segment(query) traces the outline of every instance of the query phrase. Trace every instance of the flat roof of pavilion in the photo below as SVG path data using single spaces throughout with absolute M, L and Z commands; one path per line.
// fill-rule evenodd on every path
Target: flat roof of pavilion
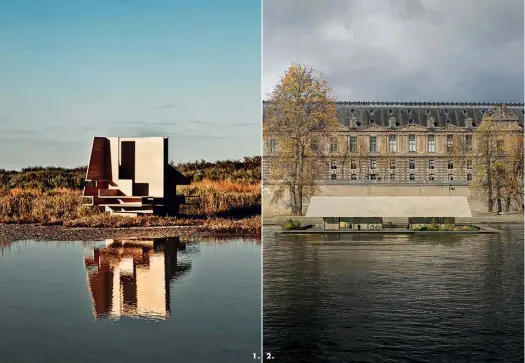
M 396 197 L 381 196 L 361 197 L 337 196 L 316 196 L 311 198 L 306 216 L 309 217 L 472 217 L 470 208 L 467 197 L 463 196 L 456 196 L 452 197 L 444 196 L 434 196 L 422 197 L 418 196 Z

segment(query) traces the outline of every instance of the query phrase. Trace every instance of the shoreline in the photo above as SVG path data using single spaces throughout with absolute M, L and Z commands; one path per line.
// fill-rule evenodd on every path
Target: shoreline
M 247 233 L 236 233 L 216 231 L 197 226 L 163 226 L 141 227 L 67 227 L 60 225 L 16 224 L 0 224 L 0 242 L 5 241 L 9 242 L 27 240 L 44 241 L 77 241 L 98 240 L 114 238 L 127 238 L 131 237 L 148 238 L 161 238 L 178 236 L 183 238 L 200 237 L 227 238 L 243 238 L 259 240 L 261 235 L 255 235 Z
M 368 234 L 398 234 L 402 235 L 406 234 L 433 235 L 439 235 L 478 234 L 497 234 L 501 232 L 500 230 L 484 226 L 476 225 L 480 229 L 476 231 L 427 231 L 405 230 L 397 228 L 387 228 L 380 230 L 326 230 L 316 229 L 314 228 L 306 230 L 287 230 L 279 231 L 276 233 L 285 234 L 297 235 L 312 234 L 319 234 L 323 235 L 334 234 L 351 234 L 355 235 Z
M 470 224 L 474 225 L 483 224 L 524 224 L 524 214 L 508 214 L 506 215 L 494 215 L 478 216 L 467 218 L 456 218 L 456 224 L 460 225 L 465 224 Z M 310 224 L 316 225 L 317 224 L 322 224 L 322 218 L 314 218 L 302 216 L 278 216 L 264 217 L 262 221 L 263 226 L 280 226 L 290 219 L 300 221 L 301 225 Z M 384 219 L 388 221 L 388 218 Z

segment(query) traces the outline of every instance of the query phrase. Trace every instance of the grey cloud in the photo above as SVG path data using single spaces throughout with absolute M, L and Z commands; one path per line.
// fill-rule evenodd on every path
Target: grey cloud
M 214 125 L 211 122 L 198 119 L 191 119 L 187 122 L 189 122 L 189 124 L 202 125 Z
M 187 142 L 192 143 L 197 141 L 208 140 L 218 140 L 231 139 L 235 138 L 235 135 L 229 134 L 224 135 L 222 134 L 217 134 L 203 133 L 195 132 L 195 130 L 191 130 L 185 129 L 180 135 L 184 137 L 179 141 L 183 142 Z
M 117 128 L 112 127 L 98 126 L 92 126 L 86 125 L 82 127 L 83 130 L 91 132 L 100 132 L 104 133 L 104 132 L 108 133 L 113 132 L 117 132 Z
M 409 0 L 357 1 L 335 0 L 328 2 L 292 0 L 265 0 L 263 4 L 263 36 L 264 88 L 267 93 L 284 73 L 292 60 L 312 67 L 325 75 L 338 100 L 447 101 L 494 101 L 523 102 L 524 51 L 523 18 L 523 1 L 473 0 Z
M 121 128 L 114 131 L 108 133 L 108 136 L 132 137 L 165 137 L 174 136 L 178 133 L 164 130 L 160 130 L 146 127 L 131 127 L 129 128 Z
M 236 127 L 254 127 L 261 126 L 261 122 L 235 122 L 237 123 L 232 123 L 231 126 Z
M 0 137 L 0 142 L 5 143 L 9 143 L 23 145 L 27 146 L 29 148 L 34 148 L 36 149 L 43 146 L 46 147 L 56 147 L 56 148 L 68 146 L 68 147 L 72 147 L 76 145 L 80 145 L 78 141 L 58 139 L 46 139 L 35 137 L 16 137 L 12 138 L 6 137 Z
M 164 103 L 166 104 L 162 104 L 154 106 L 153 107 L 153 108 L 158 109 L 172 109 L 177 108 L 177 104 L 175 103 Z
M 0 130 L 0 132 L 3 136 L 5 138 L 9 138 L 8 135 L 14 135 L 15 137 L 24 136 L 36 136 L 37 134 L 36 132 L 32 130 L 16 129 L 3 129 L 5 130 Z
M 173 121 L 161 121 L 141 120 L 117 120 L 109 123 L 114 123 L 120 125 L 137 125 L 141 127 L 153 127 L 157 126 L 164 127 L 164 126 L 171 127 L 177 126 L 177 123 Z

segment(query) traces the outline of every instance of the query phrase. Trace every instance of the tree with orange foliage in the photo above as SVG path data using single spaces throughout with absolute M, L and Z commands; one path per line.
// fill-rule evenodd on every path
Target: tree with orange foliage
M 476 166 L 476 177 L 474 180 L 473 187 L 487 196 L 487 205 L 489 211 L 493 211 L 495 205 L 498 213 L 503 211 L 503 202 L 505 202 L 505 209 L 510 212 L 512 203 L 520 207 L 519 209 L 523 210 L 523 192 L 524 164 L 523 158 L 524 144 L 523 134 L 514 133 L 510 135 L 505 129 L 500 127 L 497 122 L 488 119 L 483 121 L 475 133 L 476 139 L 476 148 L 475 152 Z
M 271 139 L 276 143 L 276 149 L 269 165 L 269 173 L 277 183 L 272 186 L 274 190 L 272 203 L 289 198 L 289 206 L 293 215 L 303 215 L 303 204 L 318 192 L 318 181 L 326 177 L 327 172 L 325 160 L 322 156 L 325 149 L 324 143 L 333 129 L 337 126 L 337 117 L 335 101 L 332 92 L 324 78 L 314 76 L 312 69 L 296 63 L 292 63 L 271 94 L 268 107 L 265 113 L 263 123 L 263 133 L 266 140 Z
M 504 138 L 503 151 L 506 157 L 506 162 L 504 163 L 505 171 L 503 180 L 502 197 L 505 203 L 505 209 L 509 211 L 513 202 L 521 207 L 522 212 L 524 208 L 524 138 L 523 134 L 513 134 Z

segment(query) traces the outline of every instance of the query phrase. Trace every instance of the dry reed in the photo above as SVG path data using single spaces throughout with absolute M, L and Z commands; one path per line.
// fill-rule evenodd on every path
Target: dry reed
M 201 202 L 190 218 L 185 218 L 150 216 L 143 216 L 135 218 L 107 214 L 90 207 L 82 206 L 82 196 L 80 191 L 69 189 L 56 189 L 44 192 L 37 189 L 25 189 L 15 188 L 8 191 L 0 190 L 0 223 L 34 223 L 46 225 L 58 224 L 70 227 L 138 227 L 169 226 L 192 226 L 201 231 L 214 231 L 220 234 L 245 234 L 251 236 L 260 236 L 260 203 L 261 197 L 260 184 L 241 184 L 228 181 L 213 182 L 209 181 L 202 181 L 189 186 L 180 187 L 182 194 L 198 196 Z M 259 216 L 237 220 L 232 220 L 228 218 L 217 218 L 222 213 L 242 208 L 256 210 Z

